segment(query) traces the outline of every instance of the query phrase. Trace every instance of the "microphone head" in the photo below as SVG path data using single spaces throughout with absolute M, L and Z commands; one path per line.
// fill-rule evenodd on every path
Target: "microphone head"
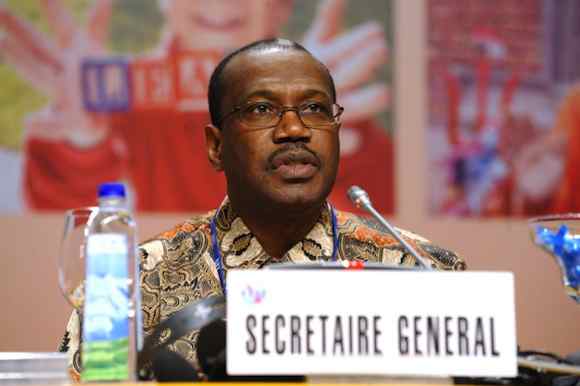
M 366 191 L 358 186 L 354 185 L 348 189 L 347 194 L 348 198 L 358 207 L 365 206 L 371 206 L 371 202 L 369 196 Z

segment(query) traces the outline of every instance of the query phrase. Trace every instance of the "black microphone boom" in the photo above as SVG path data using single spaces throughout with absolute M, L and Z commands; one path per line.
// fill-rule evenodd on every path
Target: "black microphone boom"
M 385 218 L 380 215 L 372 205 L 369 196 L 363 189 L 355 185 L 349 188 L 347 192 L 348 197 L 357 207 L 365 209 L 368 212 L 397 240 L 416 260 L 424 269 L 429 270 L 433 269 L 430 263 L 413 248 L 407 241 L 402 238 L 397 230 L 389 224 Z

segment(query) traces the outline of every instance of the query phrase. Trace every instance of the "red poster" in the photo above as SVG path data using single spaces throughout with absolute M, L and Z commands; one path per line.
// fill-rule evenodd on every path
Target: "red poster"
M 329 67 L 338 88 L 338 102 L 345 107 L 341 137 L 341 164 L 338 178 L 330 199 L 338 208 L 353 210 L 345 195 L 349 185 L 357 184 L 367 188 L 379 211 L 393 213 L 393 143 L 389 83 L 391 79 L 391 2 L 277 0 L 223 1 L 163 0 L 89 1 L 72 9 L 69 2 L 40 2 L 29 0 L 0 5 L 0 26 L 2 30 L 2 63 L 0 67 L 0 99 L 5 100 L 0 107 L 0 165 L 10 171 L 4 177 L 4 188 L 0 189 L 0 211 L 55 210 L 92 205 L 95 201 L 97 184 L 119 179 L 130 186 L 133 205 L 140 211 L 204 211 L 218 206 L 225 194 L 224 175 L 212 170 L 207 159 L 203 129 L 208 122 L 207 87 L 213 68 L 225 54 L 250 42 L 275 36 L 286 37 L 301 43 Z

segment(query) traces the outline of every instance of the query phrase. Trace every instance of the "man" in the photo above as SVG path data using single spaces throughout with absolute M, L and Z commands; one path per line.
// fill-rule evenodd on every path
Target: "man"
M 415 261 L 393 238 L 368 221 L 349 213 L 337 211 L 327 202 L 338 170 L 340 117 L 343 110 L 336 102 L 334 83 L 326 67 L 300 45 L 283 39 L 273 39 L 253 43 L 234 52 L 221 61 L 211 77 L 208 97 L 212 123 L 205 128 L 207 156 L 214 169 L 224 172 L 227 180 L 227 197 L 219 208 L 205 215 L 195 217 L 141 245 L 142 301 L 145 334 L 150 334 L 158 324 L 188 304 L 203 298 L 224 293 L 227 273 L 230 269 L 260 268 L 268 264 L 344 260 L 382 262 L 390 264 L 414 265 Z M 419 237 L 403 231 L 404 236 L 415 246 L 420 246 L 435 267 L 441 269 L 465 269 L 464 261 L 450 252 L 431 254 L 436 248 Z M 172 348 L 192 363 L 196 363 L 196 330 L 172 344 Z M 73 315 L 62 350 L 75 351 L 78 346 L 78 319 Z

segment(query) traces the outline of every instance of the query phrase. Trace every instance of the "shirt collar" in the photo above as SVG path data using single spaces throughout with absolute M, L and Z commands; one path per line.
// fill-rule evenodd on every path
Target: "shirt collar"
M 330 207 L 328 204 L 324 206 L 317 221 L 305 238 L 297 243 L 280 259 L 274 259 L 265 252 L 257 239 L 247 227 L 239 216 L 234 212 L 227 197 L 215 214 L 215 221 L 219 248 L 221 252 L 225 269 L 236 268 L 259 268 L 267 264 L 291 262 L 296 263 L 305 263 L 323 260 L 330 260 L 333 252 L 333 230 Z

